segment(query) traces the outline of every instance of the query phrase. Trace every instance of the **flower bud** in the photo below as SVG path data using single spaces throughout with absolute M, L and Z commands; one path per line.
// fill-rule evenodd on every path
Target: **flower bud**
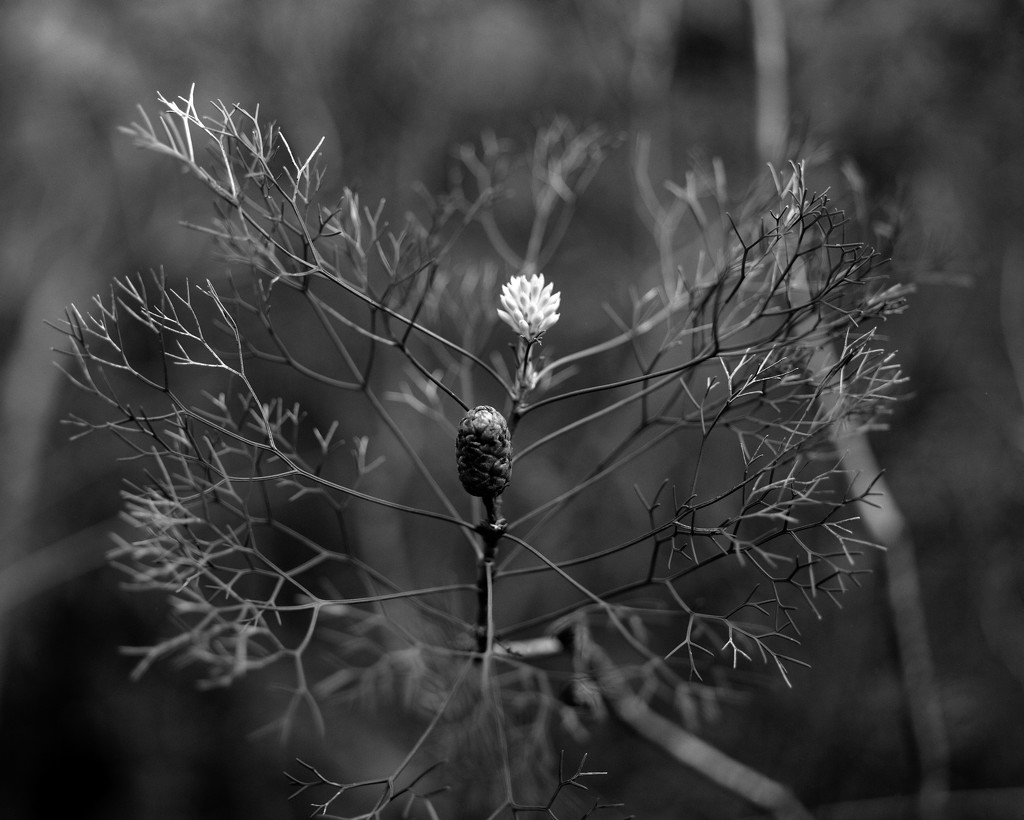
M 501 308 L 497 310 L 499 317 L 514 330 L 529 341 L 537 339 L 559 319 L 560 293 L 554 292 L 552 283 L 545 283 L 544 274 L 535 274 L 515 276 L 503 286 L 500 299 Z

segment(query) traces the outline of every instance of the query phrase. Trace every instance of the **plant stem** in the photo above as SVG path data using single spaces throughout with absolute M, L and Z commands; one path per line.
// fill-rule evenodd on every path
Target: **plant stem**
M 500 498 L 486 495 L 483 499 L 486 511 L 486 519 L 478 525 L 477 530 L 481 535 L 483 548 L 478 560 L 477 573 L 477 591 L 478 607 L 476 629 L 476 648 L 483 658 L 486 672 L 494 642 L 493 597 L 493 581 L 497 546 L 507 527 L 507 521 L 500 516 Z
M 508 421 L 510 433 L 514 433 L 515 429 L 522 414 L 524 400 L 530 389 L 530 366 L 532 353 L 535 346 L 539 344 L 539 339 L 530 339 L 520 336 L 518 340 L 515 355 L 515 380 L 512 392 L 512 406 Z

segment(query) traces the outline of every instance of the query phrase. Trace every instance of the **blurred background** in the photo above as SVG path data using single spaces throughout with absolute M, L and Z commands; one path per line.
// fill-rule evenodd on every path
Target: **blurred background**
M 177 225 L 208 214 L 209 197 L 169 162 L 137 150 L 116 129 L 136 118 L 138 103 L 154 113 L 157 92 L 241 103 L 280 123 L 294 146 L 307 151 L 324 135 L 330 188 L 356 187 L 368 203 L 386 195 L 396 214 L 413 202 L 412 184 L 443 187 L 455 147 L 488 129 L 523 141 L 553 114 L 653 137 L 653 178 L 681 177 L 694 153 L 722 158 L 732 186 L 741 190 L 783 151 L 786 131 L 857 165 L 868 202 L 898 202 L 904 225 L 892 273 L 920 282 L 910 310 L 885 328 L 909 378 L 910 395 L 872 444 L 912 532 L 945 748 L 918 749 L 887 595 L 885 563 L 808 635 L 803 653 L 814 664 L 787 689 L 768 683 L 740 708 L 726 710 L 707 735 L 730 753 L 790 786 L 821 817 L 914 817 L 924 757 L 952 790 L 946 809 L 953 818 L 1021 817 L 1024 810 L 1024 416 L 1024 4 L 1017 0 L 431 0 L 180 0 L 7 0 L 0 16 L 0 418 L 0 818 L 283 818 L 307 814 L 303 801 L 288 803 L 284 776 L 297 749 L 248 734 L 260 723 L 259 684 L 197 692 L 191 671 L 159 665 L 135 683 L 119 646 L 143 644 L 161 629 L 158 603 L 126 595 L 102 560 L 118 521 L 120 483 L 129 470 L 101 440 L 71 441 L 60 422 L 82 400 L 53 365 L 60 336 L 45 324 L 106 289 L 111 278 L 162 266 L 173 275 L 204 279 L 219 268 L 206 239 Z M 590 766 L 612 772 L 590 786 L 642 818 L 742 817 L 747 809 L 611 726 L 595 737 Z M 639 268 L 634 228 L 613 221 L 628 208 L 627 146 L 581 219 L 592 220 L 601 248 L 568 248 L 555 263 L 569 293 Z M 336 755 L 372 755 L 334 738 Z M 843 179 L 827 172 L 817 188 Z

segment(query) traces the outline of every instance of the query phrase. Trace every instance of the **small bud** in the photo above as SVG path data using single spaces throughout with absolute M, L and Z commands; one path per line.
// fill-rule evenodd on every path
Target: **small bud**
M 491 406 L 478 406 L 465 415 L 460 423 L 456 441 L 456 456 L 460 481 L 467 493 L 474 496 L 495 498 L 502 493 L 510 481 L 511 469 L 511 438 L 506 419 Z

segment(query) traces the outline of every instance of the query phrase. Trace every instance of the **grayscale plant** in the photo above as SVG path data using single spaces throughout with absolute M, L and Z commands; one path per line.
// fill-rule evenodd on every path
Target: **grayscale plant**
M 197 228 L 215 239 L 228 271 L 204 282 L 177 282 L 162 272 L 120 278 L 86 310 L 69 306 L 63 324 L 70 377 L 96 401 L 70 421 L 80 432 L 119 438 L 141 464 L 123 502 L 131 533 L 110 555 L 133 589 L 160 594 L 169 606 L 169 631 L 137 653 L 138 673 L 169 657 L 197 666 L 211 687 L 261 673 L 286 693 L 275 726 L 286 733 L 304 716 L 331 732 L 331 709 L 372 700 L 399 710 L 416 732 L 399 764 L 370 779 L 348 780 L 320 765 L 300 763 L 291 778 L 318 816 L 355 818 L 470 816 L 621 816 L 613 806 L 569 798 L 597 781 L 559 756 L 557 736 L 566 731 L 583 743 L 592 725 L 613 716 L 654 742 L 692 730 L 716 712 L 736 670 L 765 667 L 789 683 L 800 654 L 800 617 L 818 617 L 867 569 L 856 509 L 869 492 L 844 465 L 841 434 L 880 425 L 902 378 L 877 324 L 902 310 L 909 287 L 889 281 L 873 248 L 847 237 L 844 213 L 809 185 L 804 161 L 776 170 L 734 207 L 717 164 L 655 186 L 638 151 L 634 175 L 656 265 L 622 272 L 621 289 L 599 302 L 571 298 L 558 273 L 578 202 L 619 140 L 556 118 L 522 155 L 492 136 L 461 150 L 451 190 L 426 198 L 426 213 L 391 224 L 384 201 L 369 207 L 349 188 L 329 203 L 319 197 L 329 178 L 319 149 L 298 152 L 278 129 L 244 108 L 217 103 L 201 116 L 190 93 L 125 129 L 139 147 L 169 156 L 215 196 L 216 216 Z M 756 804 L 801 815 L 789 792 L 709 747 L 699 746 L 689 763 Z M 532 218 L 527 232 L 512 231 L 500 205 L 526 167 Z M 462 248 L 469 235 L 486 238 L 490 252 L 476 259 Z M 307 412 L 296 397 L 316 397 Z

